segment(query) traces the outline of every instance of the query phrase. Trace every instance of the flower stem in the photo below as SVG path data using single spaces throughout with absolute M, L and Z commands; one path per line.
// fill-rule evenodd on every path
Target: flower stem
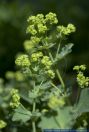
M 61 44 L 61 43 L 63 39 L 64 38 L 60 38 L 60 40 L 58 46 L 56 53 L 56 58 L 58 56 Z
M 49 58 L 50 56 L 52 63 L 54 61 L 53 58 L 52 54 L 51 53 L 50 51 L 49 54 Z
M 58 69 L 56 69 L 56 73 L 61 83 L 61 84 L 65 91 L 66 91 L 66 88 L 62 78 Z M 54 61 L 53 58 L 52 54 L 50 53 L 52 52 L 49 52 L 49 56 L 50 56 L 52 63 Z
M 56 69 L 56 73 L 60 81 L 62 86 L 66 92 L 66 90 L 65 85 L 62 78 L 60 73 L 58 69 Z
M 34 121 L 32 122 L 33 132 L 36 132 L 35 122 Z
M 51 81 L 51 85 L 58 90 L 59 90 L 60 94 L 62 94 L 61 90 L 53 83 Z
M 32 124 L 33 132 L 36 132 L 36 125 L 34 120 L 33 119 Z M 33 111 L 31 112 L 35 112 L 35 110 L 36 104 L 34 100 L 33 107 Z
M 56 58 L 58 55 L 60 47 L 60 42 L 57 49 Z

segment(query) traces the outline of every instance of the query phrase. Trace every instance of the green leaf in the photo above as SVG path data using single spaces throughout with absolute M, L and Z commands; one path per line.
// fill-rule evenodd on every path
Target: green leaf
M 51 117 L 47 117 L 43 116 L 41 119 L 41 123 L 40 121 L 39 126 L 41 129 L 56 129 L 54 128 L 58 129 L 59 127 L 55 121 L 53 116 Z
M 56 62 L 62 59 L 67 55 L 70 53 L 71 53 L 73 45 L 74 44 L 70 43 L 66 45 L 65 44 L 65 48 L 64 46 L 61 51 L 57 56 L 55 60 L 55 62 Z
M 22 121 L 24 123 L 29 120 L 30 120 L 31 116 L 32 116 L 31 112 L 26 109 L 23 105 L 21 105 L 16 109 L 15 110 L 15 111 L 13 115 L 12 121 Z
M 41 50 L 52 48 L 56 43 L 48 43 L 50 44 L 46 44 L 42 46 L 39 46 L 38 49 Z
M 51 81 L 47 81 L 41 84 L 36 86 L 36 88 L 38 88 L 44 90 L 45 90 L 51 87 Z
M 85 88 L 87 89 L 82 89 L 79 100 L 78 104 L 73 107 L 70 106 L 66 107 L 54 109 L 57 111 L 57 116 L 45 117 L 47 116 L 42 116 L 41 121 L 39 124 L 39 127 L 43 129 L 59 129 L 57 128 L 66 129 L 64 128 L 69 129 L 71 129 L 74 124 L 75 124 L 76 120 L 76 118 L 77 118 L 83 114 L 84 113 L 89 112 L 89 88 Z
M 32 91 L 29 91 L 29 98 L 34 99 L 41 96 L 43 97 L 44 91 L 49 88 L 51 87 L 51 81 L 48 81 L 39 85 L 36 85 Z
M 29 91 L 28 87 L 26 87 L 22 89 L 22 88 L 21 86 L 20 94 L 21 98 L 30 104 L 32 104 L 32 102 L 33 101 L 29 100 L 29 93 L 28 95 Z
M 82 89 L 79 100 L 77 105 L 75 105 L 74 110 L 74 115 L 75 119 L 82 115 L 84 113 L 89 112 L 89 88 L 85 88 L 87 89 Z
M 39 125 L 39 127 L 41 127 L 43 129 L 59 129 L 57 128 L 66 129 L 64 128 L 68 129 L 72 128 L 72 127 L 74 123 L 73 115 L 71 111 L 72 109 L 72 107 L 65 107 L 61 108 L 58 108 L 56 109 L 57 113 L 57 114 L 58 115 L 49 117 L 43 116 L 42 115 L 41 121 Z

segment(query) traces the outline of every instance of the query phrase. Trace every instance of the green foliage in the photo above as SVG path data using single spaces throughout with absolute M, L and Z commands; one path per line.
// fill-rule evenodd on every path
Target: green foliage
M 78 118 L 80 116 L 84 113 L 89 112 L 89 105 L 88 101 L 89 97 L 89 88 L 85 89 L 82 89 L 78 103 L 74 106 L 75 119 L 76 118 Z
M 19 125 L 24 125 L 30 129 L 34 132 L 38 131 L 39 128 L 40 132 L 43 129 L 49 128 L 54 129 L 59 128 L 63 129 L 67 128 L 72 129 L 76 121 L 78 117 L 87 112 L 89 112 L 89 106 L 87 101 L 89 97 L 88 92 L 89 92 L 88 85 L 89 84 L 85 85 L 87 83 L 87 79 L 84 75 L 82 81 L 78 76 L 77 81 L 81 81 L 81 83 L 84 89 L 83 88 L 82 92 L 79 86 L 79 94 L 74 104 L 70 101 L 70 96 L 72 92 L 72 90 L 68 91 L 68 87 L 66 83 L 62 77 L 59 69 L 60 65 L 59 65 L 61 60 L 65 58 L 72 50 L 73 45 L 74 44 L 65 42 L 66 39 L 68 35 L 74 32 L 75 32 L 75 26 L 69 23 L 67 27 L 66 27 L 59 25 L 58 27 L 58 21 L 57 17 L 55 13 L 50 12 L 47 15 L 39 14 L 35 16 L 30 16 L 27 21 L 28 21 L 27 34 L 28 32 L 29 38 L 24 44 L 25 52 L 26 53 L 20 54 L 16 58 L 15 62 L 16 66 L 20 69 L 16 72 L 7 72 L 6 77 L 9 81 L 10 85 L 8 84 L 10 88 L 11 92 L 9 93 L 8 94 L 8 99 L 5 101 L 9 101 L 9 114 L 11 111 L 10 117 L 12 117 L 12 123 L 18 122 L 22 123 Z M 73 69 L 78 70 L 78 74 L 82 73 L 86 68 L 84 65 L 80 65 L 82 66 L 77 66 Z M 51 33 L 54 28 L 55 34 L 55 36 Z M 13 109 L 10 108 L 11 105 Z M 2 100 L 2 96 L 1 94 L 1 98 Z M 55 81 L 58 80 L 57 82 Z M 11 89 L 14 88 L 16 89 Z
M 58 56 L 56 58 L 55 61 L 58 61 L 62 59 L 67 55 L 70 53 L 71 53 L 73 45 L 74 44 L 66 44 L 68 45 L 64 45 L 66 46 L 62 48 L 60 53 L 56 55 Z
M 51 116 L 49 112 L 49 115 L 45 114 L 47 115 L 41 117 L 41 122 L 39 123 L 39 127 L 41 127 L 43 129 L 47 128 L 48 129 L 56 129 L 60 128 L 61 129 L 66 129 L 64 128 L 68 129 L 72 129 L 74 124 L 75 124 L 77 118 L 78 118 L 84 113 L 89 112 L 89 105 L 88 101 L 89 97 L 89 88 L 87 89 L 83 89 L 80 96 L 78 103 L 73 106 L 67 106 L 60 108 L 55 108 L 53 109 L 57 112 L 56 115 L 52 116 Z
M 73 124 L 74 124 L 73 115 L 71 112 L 72 108 L 73 107 L 68 106 L 70 107 L 66 107 L 60 108 L 55 109 L 57 113 L 56 115 L 49 117 L 51 116 L 46 117 L 48 116 L 44 116 L 40 119 L 42 120 L 40 124 L 39 125 L 42 129 L 46 129 L 44 128 L 51 129 L 66 129 L 64 128 L 69 129 L 71 129 Z
M 19 90 L 13 89 L 11 91 L 12 101 L 10 102 L 10 106 L 13 108 L 17 108 L 20 104 L 20 97 L 18 91 Z
M 15 108 L 15 112 L 13 116 L 12 121 L 20 121 L 24 123 L 29 120 L 30 120 L 31 116 L 32 115 L 30 111 L 27 110 L 24 106 L 20 105 L 16 110 Z

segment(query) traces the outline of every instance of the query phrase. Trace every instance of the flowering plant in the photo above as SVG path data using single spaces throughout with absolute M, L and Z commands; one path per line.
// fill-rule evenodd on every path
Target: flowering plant
M 81 116 L 85 113 L 89 112 L 89 105 L 87 101 L 89 97 L 89 89 L 87 88 L 89 84 L 89 77 L 85 77 L 83 72 L 85 71 L 86 67 L 85 65 L 77 66 L 76 65 L 73 69 L 77 71 L 77 80 L 79 87 L 78 89 L 79 93 L 75 103 L 73 104 L 70 99 L 72 92 L 71 88 L 65 83 L 63 77 L 62 79 L 61 73 L 59 69 L 61 61 L 67 55 L 72 51 L 73 44 L 71 43 L 66 44 L 66 37 L 77 30 L 73 24 L 68 24 L 66 28 L 62 25 L 57 25 L 58 21 L 57 17 L 55 13 L 50 12 L 47 15 L 39 14 L 35 16 L 30 16 L 27 21 L 28 21 L 28 26 L 26 31 L 29 35 L 29 39 L 24 42 L 24 45 L 25 53 L 19 54 L 16 58 L 15 63 L 19 68 L 20 70 L 13 74 L 9 72 L 6 75 L 7 78 L 13 78 L 14 82 L 12 86 L 15 88 L 11 90 L 10 105 L 11 109 L 12 107 L 12 121 L 15 122 L 20 122 L 20 125 L 25 125 L 25 127 L 28 127 L 30 131 L 34 132 L 39 131 L 39 132 L 43 129 L 59 129 L 57 128 L 63 129 L 67 128 L 72 129 L 75 125 L 80 116 Z M 85 116 L 82 121 L 83 123 L 82 128 L 86 129 L 87 125 L 87 120 Z M 80 128 L 81 127 L 80 123 L 76 128 Z

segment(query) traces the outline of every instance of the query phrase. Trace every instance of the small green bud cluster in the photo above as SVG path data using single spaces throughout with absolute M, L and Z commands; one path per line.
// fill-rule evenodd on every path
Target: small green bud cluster
M 34 46 L 31 42 L 30 40 L 26 40 L 24 43 L 24 49 L 27 51 L 31 50 Z
M 43 65 L 44 65 L 46 69 L 50 69 L 50 68 L 52 65 L 52 63 L 48 56 L 43 56 L 42 60 L 41 61 Z
M 16 79 L 18 81 L 23 81 L 24 79 L 24 78 L 23 74 L 19 71 L 14 72 L 10 71 L 6 72 L 5 78 L 6 77 L 8 79 Z
M 28 55 L 23 54 L 23 55 L 18 56 L 15 62 L 16 65 L 18 66 L 25 67 L 29 67 L 31 65 Z
M 20 96 L 17 89 L 12 89 L 11 92 L 12 101 L 10 102 L 10 106 L 13 108 L 17 108 L 20 104 Z
M 53 109 L 56 109 L 54 108 L 59 106 L 60 107 L 64 106 L 65 102 L 64 98 L 58 98 L 58 97 L 54 95 L 52 96 L 51 96 L 50 100 L 49 98 L 48 106 Z
M 24 47 L 26 51 L 28 51 L 35 47 L 37 45 L 38 45 L 41 39 L 35 36 L 33 36 L 33 38 L 32 36 L 30 40 L 26 40 L 24 43 Z
M 32 35 L 36 35 L 38 33 L 43 33 L 44 34 L 47 30 L 47 26 L 46 28 L 44 16 L 43 14 L 37 14 L 39 15 L 29 17 L 27 21 L 28 21 L 30 25 L 27 27 L 27 33 L 30 33 Z
M 86 65 L 81 65 L 79 66 L 74 66 L 73 70 L 79 71 L 83 71 L 86 70 Z
M 49 57 L 47 56 L 43 56 L 43 54 L 40 50 L 39 52 L 33 53 L 32 54 L 29 59 L 28 55 L 21 55 L 18 57 L 17 58 L 15 62 L 18 66 L 20 66 L 24 68 L 25 67 L 29 67 L 30 65 L 34 65 L 31 63 L 36 62 L 37 62 L 37 65 L 39 61 L 40 63 L 44 69 L 46 74 L 53 79 L 55 76 L 55 74 L 51 68 L 52 64 L 52 63 Z M 18 76 L 18 73 L 17 75 L 17 79 L 19 77 L 19 79 L 22 79 L 21 76 Z
M 67 27 L 61 26 L 57 26 L 57 31 L 62 34 L 65 35 L 69 35 L 71 33 L 76 31 L 76 29 L 74 25 L 72 24 L 68 24 Z
M 40 24 L 38 24 L 38 32 L 43 34 L 48 30 L 46 25 Z
M 85 77 L 83 71 L 85 71 L 86 67 L 85 65 L 79 65 L 81 66 L 76 66 L 72 69 L 75 70 L 76 70 L 78 74 L 77 75 L 77 80 L 78 84 L 81 88 L 88 87 L 89 83 L 89 77 Z
M 37 32 L 34 25 L 31 25 L 27 27 L 27 31 L 26 32 L 31 34 L 32 35 L 36 35 L 37 33 Z
M 40 66 L 41 64 L 42 66 L 45 71 L 45 72 L 49 77 L 54 78 L 55 76 L 55 72 L 54 74 L 53 70 L 51 70 L 52 63 L 49 57 L 47 56 L 43 56 L 43 53 L 41 52 L 36 52 L 38 53 L 33 53 L 31 56 L 31 62 L 40 62 Z
M 42 14 L 38 14 L 35 16 L 30 16 L 27 21 L 32 25 L 32 24 L 37 25 L 35 24 L 43 23 L 44 25 L 44 15 Z
M 49 13 L 44 17 L 46 17 L 45 21 L 48 23 L 49 22 L 51 24 L 57 24 L 58 22 L 58 21 L 57 17 L 55 13 L 49 12 L 51 13 Z
M 5 121 L 1 120 L 0 121 L 0 129 L 4 128 L 5 126 L 6 128 L 7 123 Z
M 49 77 L 53 79 L 55 76 L 55 72 L 54 74 L 53 70 L 50 69 L 45 72 Z
M 79 72 L 77 76 L 77 81 L 79 85 L 81 88 L 88 87 L 89 83 L 89 77 L 85 77 L 83 73 L 81 72 Z
M 15 79 L 18 81 L 23 81 L 24 80 L 24 76 L 23 75 L 20 71 L 16 71 L 15 74 Z
M 53 70 L 51 70 L 52 63 L 49 57 L 47 56 L 43 56 L 43 57 L 41 61 L 41 62 L 44 66 L 46 70 L 45 71 L 45 72 L 49 77 L 53 79 L 55 76 L 55 72 L 54 74 Z
M 36 62 L 40 59 L 39 58 L 43 57 L 43 53 L 41 52 L 36 52 L 38 53 L 33 53 L 31 56 L 31 60 L 32 62 Z
M 58 20 L 55 13 L 49 12 L 51 13 L 48 13 L 45 17 L 43 14 L 39 14 L 35 16 L 30 16 L 27 21 L 28 21 L 29 25 L 27 28 L 27 33 L 29 33 L 34 36 L 34 35 L 41 34 L 45 34 L 48 29 L 47 24 L 53 25 L 51 24 L 57 24 L 58 22 Z

